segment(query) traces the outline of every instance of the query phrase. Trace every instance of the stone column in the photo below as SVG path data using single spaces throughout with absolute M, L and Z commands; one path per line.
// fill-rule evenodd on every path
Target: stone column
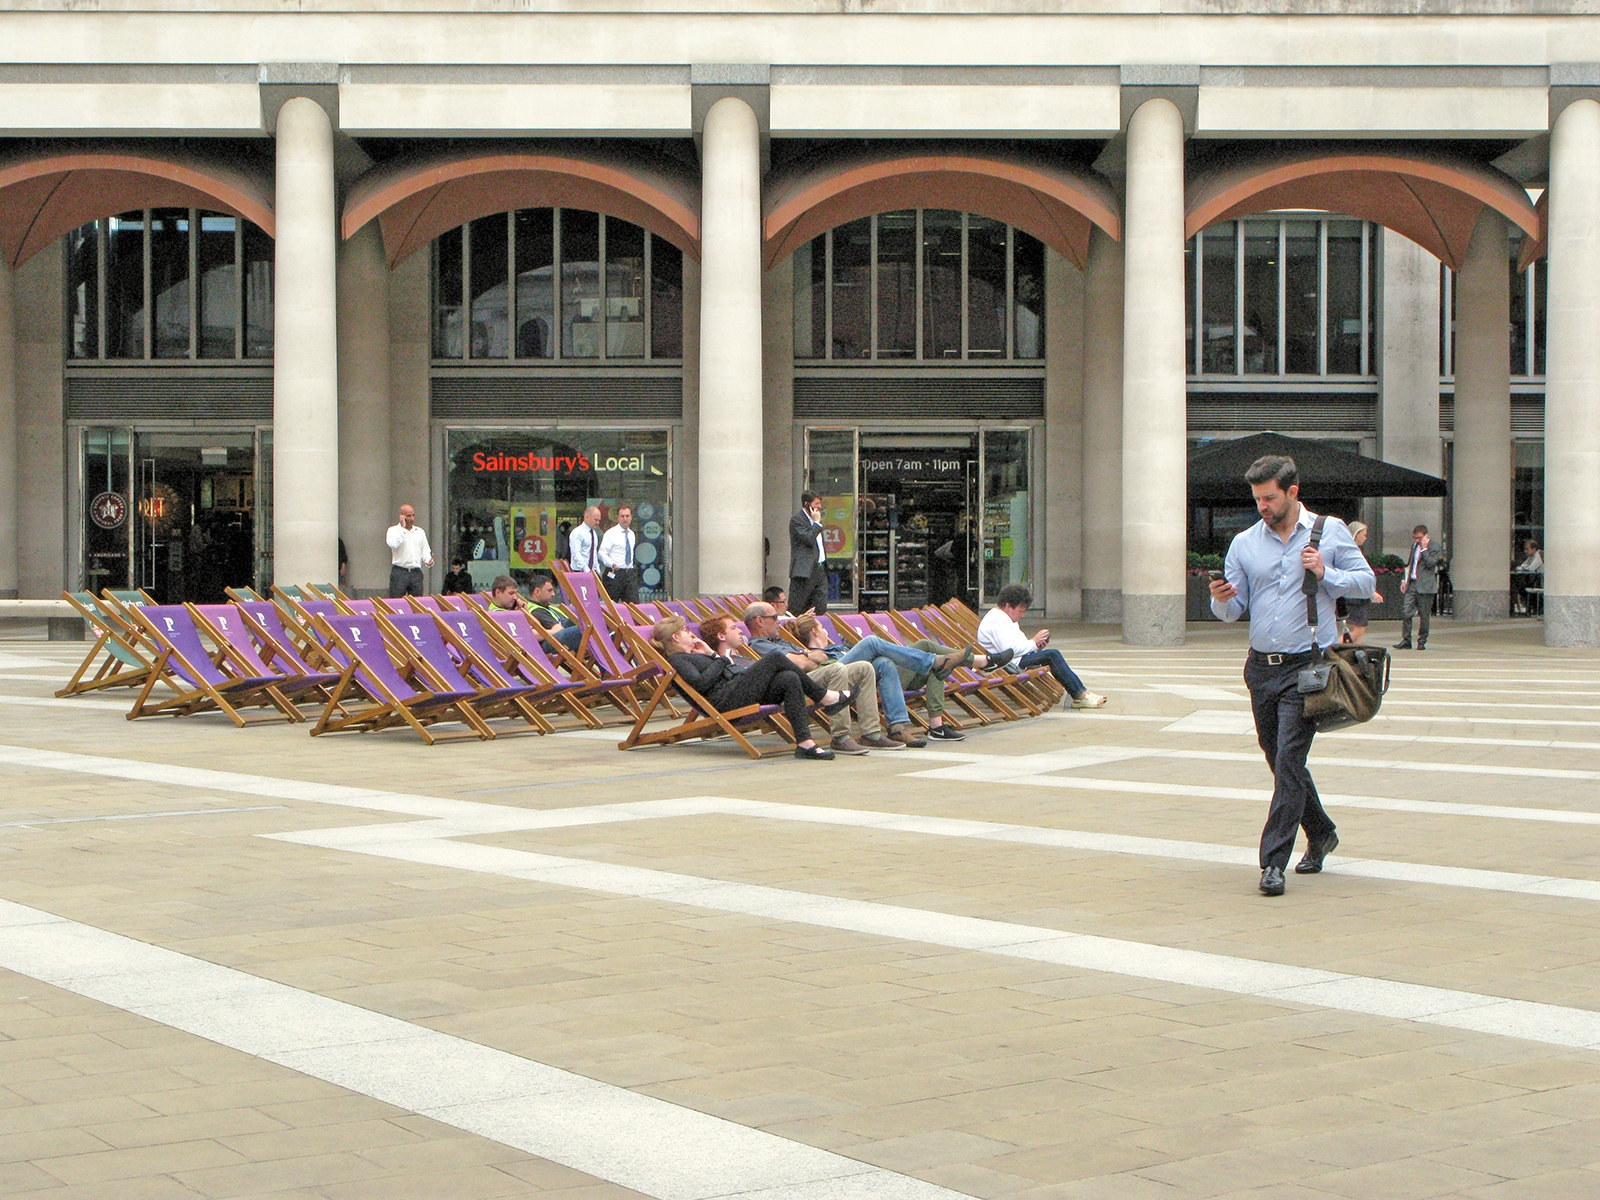
M 341 244 L 338 257 L 339 501 L 339 533 L 350 557 L 347 585 L 365 594 L 386 592 L 390 560 L 380 534 L 394 521 L 390 503 L 390 424 L 388 270 L 382 239 L 375 221 Z
M 702 137 L 703 158 L 699 424 L 699 587 L 712 595 L 748 591 L 762 587 L 763 438 L 762 299 L 759 124 L 751 106 L 731 95 L 715 102 L 706 114 Z
M 673 486 L 675 516 L 672 525 L 672 560 L 671 583 L 673 597 L 691 597 L 699 594 L 699 511 L 698 502 L 700 341 L 700 262 L 686 254 L 683 260 L 682 424 L 677 445 L 677 473 Z
M 64 433 L 64 272 L 63 255 L 48 250 L 28 258 L 13 274 L 16 441 L 16 555 L 19 595 L 25 598 L 57 598 L 65 586 L 79 587 L 83 560 L 67 563 L 66 448 Z
M 368 548 L 379 556 L 386 586 L 389 552 L 381 537 L 388 526 L 395 522 L 400 504 L 412 504 L 437 556 L 450 554 L 454 544 L 444 524 L 444 502 L 432 503 L 429 440 L 431 335 L 430 254 L 422 249 L 397 264 L 389 274 L 387 295 L 389 348 L 388 357 L 388 440 L 390 459 L 387 508 L 380 527 L 360 535 L 373 544 Z M 435 572 L 449 565 L 436 561 Z
M 1594 518 L 1595 485 L 1600 479 L 1600 411 L 1594 398 L 1600 394 L 1600 241 L 1600 101 L 1579 98 L 1560 112 L 1552 128 L 1548 231 L 1547 360 L 1545 426 L 1545 643 L 1550 646 L 1600 646 L 1600 526 Z
M 16 352 L 14 289 L 10 265 L 0 256 L 0 598 L 18 597 L 17 489 L 18 451 L 17 432 Z
M 326 111 L 309 97 L 292 97 L 278 111 L 276 135 L 275 244 L 273 579 L 280 584 L 326 581 L 336 578 L 339 520 L 339 464 L 336 251 L 337 243 L 332 126 Z
M 1511 540 L 1511 463 L 1509 346 L 1509 249 L 1506 218 L 1486 207 L 1480 216 L 1456 279 L 1453 540 L 1450 546 L 1455 618 L 1462 620 L 1496 620 L 1508 617 Z
M 788 517 L 797 505 L 799 490 L 794 479 L 793 417 L 794 397 L 794 293 L 792 256 L 786 256 L 763 276 L 764 510 L 763 533 L 767 547 L 763 585 L 776 583 L 788 587 Z
M 1122 244 L 1098 228 L 1092 231 L 1084 282 L 1083 425 L 1083 621 L 1116 624 L 1122 622 L 1122 583 L 1123 287 L 1124 257 Z
M 1082 617 L 1082 589 L 1084 514 L 1084 477 L 1083 438 L 1084 416 L 1084 277 L 1068 259 L 1051 249 L 1046 254 L 1045 308 L 1046 338 L 1044 491 L 1043 587 L 1037 589 L 1049 619 L 1077 621 Z
M 1380 457 L 1389 462 L 1437 477 L 1443 472 L 1439 414 L 1440 319 L 1439 260 L 1417 244 L 1390 230 L 1382 231 L 1380 333 L 1381 350 L 1379 416 Z M 1411 531 L 1416 524 L 1426 524 L 1437 547 L 1441 534 L 1442 505 L 1439 499 L 1398 497 L 1383 500 L 1381 551 L 1408 558 L 1412 545 Z M 1315 481 L 1302 479 L 1302 491 L 1315 495 Z M 1380 548 L 1369 541 L 1368 553 L 1377 554 Z
M 1133 113 L 1127 128 L 1127 191 L 1125 211 L 1124 327 L 1139 333 L 1123 342 L 1123 445 L 1135 452 L 1124 456 L 1121 475 L 1123 640 L 1134 645 L 1179 645 L 1185 640 L 1186 423 L 1183 118 L 1169 99 L 1149 99 Z

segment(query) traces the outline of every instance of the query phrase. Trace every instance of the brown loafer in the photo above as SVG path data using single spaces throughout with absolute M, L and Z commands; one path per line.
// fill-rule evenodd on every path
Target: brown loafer
M 860 740 L 862 745 L 872 749 L 897 751 L 906 748 L 906 743 L 886 737 L 880 733 L 863 736 Z M 839 745 L 836 741 L 835 748 Z
M 842 736 L 831 739 L 831 748 L 836 754 L 853 755 L 864 755 L 868 753 L 867 745 L 862 744 L 847 736 Z M 868 739 L 868 745 L 872 744 Z
M 909 748 L 921 748 L 927 746 L 927 739 L 914 731 L 908 726 L 900 726 L 890 730 L 889 738 Z

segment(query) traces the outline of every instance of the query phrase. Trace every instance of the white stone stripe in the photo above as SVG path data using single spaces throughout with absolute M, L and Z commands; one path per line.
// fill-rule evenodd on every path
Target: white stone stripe
M 356 852 L 413 863 L 492 874 L 570 888 L 987 953 L 1200 988 L 1465 1029 L 1562 1046 L 1600 1049 L 1600 1012 L 1505 999 L 1499 997 L 1053 929 L 684 875 L 469 843 L 438 840 L 387 840 L 384 826 L 366 826 L 352 839 L 348 830 L 269 835 L 277 840 Z
M 378 1013 L 0 899 L 0 967 L 260 1058 L 662 1200 L 707 1200 L 760 1193 L 792 1200 L 832 1200 L 844 1196 L 892 1197 L 896 1200 L 960 1200 L 958 1192 Z
M 28 828 L 62 824 L 109 822 L 226 814 L 263 811 L 281 811 L 284 806 L 279 805 L 237 807 L 122 814 L 60 818 L 45 818 L 0 822 L 0 827 L 21 827 Z

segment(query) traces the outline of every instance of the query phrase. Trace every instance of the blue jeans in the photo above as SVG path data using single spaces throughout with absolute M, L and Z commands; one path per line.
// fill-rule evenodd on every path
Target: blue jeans
M 845 663 L 870 662 L 875 670 L 880 700 L 890 727 L 908 724 L 910 719 L 898 670 L 902 666 L 916 674 L 929 674 L 935 661 L 933 655 L 888 641 L 873 634 L 863 639 L 838 660 Z
M 1076 698 L 1087 690 L 1080 679 L 1070 667 L 1060 651 L 1052 647 L 1027 652 L 1016 660 L 1019 669 L 1025 670 L 1040 666 L 1046 666 L 1052 675 L 1065 689 L 1070 697 Z
M 583 627 L 578 625 L 572 625 L 555 631 L 552 635 L 555 640 L 569 651 L 576 652 L 583 636 Z

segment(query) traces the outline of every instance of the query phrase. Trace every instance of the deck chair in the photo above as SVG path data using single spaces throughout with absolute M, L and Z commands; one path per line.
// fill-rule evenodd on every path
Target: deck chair
M 412 611 L 432 613 L 437 614 L 452 610 L 442 602 L 446 597 L 430 595 L 419 596 L 412 595 L 400 599 L 409 602 Z M 404 611 L 396 609 L 390 611 Z
M 197 625 L 215 645 L 229 644 L 251 673 L 262 676 L 273 675 L 278 677 L 277 689 L 295 705 L 326 702 L 331 688 L 338 681 L 338 673 L 312 669 L 296 656 L 283 651 L 280 644 L 263 625 L 246 613 L 236 604 L 189 605 L 188 608 Z M 277 621 L 276 611 L 271 604 L 264 604 Z
M 440 623 L 433 614 L 404 613 L 400 614 L 380 614 L 379 628 L 392 635 L 391 643 L 416 660 L 418 666 L 436 686 L 448 691 L 473 690 L 472 706 L 477 715 L 487 721 L 503 718 L 519 719 L 540 734 L 552 732 L 552 726 L 539 713 L 533 699 L 545 690 L 538 685 L 507 679 L 475 677 L 469 665 L 457 655 L 443 634 Z
M 314 630 L 327 642 L 329 652 L 341 666 L 340 676 L 321 715 L 310 731 L 312 736 L 343 732 L 367 732 L 407 726 L 429 745 L 444 741 L 493 739 L 494 733 L 471 705 L 478 689 L 466 687 L 447 691 L 431 680 L 415 658 L 398 665 L 392 658 L 376 617 L 333 613 L 313 617 Z M 467 728 L 463 733 L 437 734 L 430 727 L 440 721 L 460 720 Z M 365 694 L 367 703 L 356 703 L 356 694 Z
M 342 667 L 314 632 L 297 625 L 292 628 L 285 622 L 283 609 L 273 601 L 236 602 L 236 607 L 250 622 L 264 661 L 271 667 L 285 674 L 309 675 L 330 675 L 328 689 L 338 682 Z
M 797 739 L 779 705 L 753 705 L 724 713 L 678 675 L 669 662 L 649 641 L 647 632 L 625 625 L 619 632 L 639 662 L 648 663 L 657 673 L 655 682 L 627 736 L 618 745 L 623 751 L 646 746 L 669 745 L 685 741 L 730 737 L 753 759 L 792 754 Z M 673 691 L 688 703 L 688 713 L 674 725 L 647 731 L 646 725 L 664 714 L 663 703 Z M 750 741 L 750 736 L 765 733 L 777 734 L 783 744 L 774 748 L 759 748 Z
M 123 615 L 86 592 L 64 592 L 62 597 L 85 621 L 88 629 L 95 637 L 83 660 L 66 685 L 55 693 L 58 698 L 107 688 L 143 685 L 148 679 L 158 652 L 150 648 L 139 627 L 130 625 Z
M 283 678 L 275 672 L 254 673 L 259 659 L 241 654 L 226 640 L 213 651 L 208 650 L 191 612 L 183 605 L 143 605 L 131 610 L 153 645 L 161 651 L 152 670 L 126 718 L 131 721 L 149 716 L 186 716 L 209 711 L 221 711 L 237 728 L 281 718 L 290 722 L 301 720 L 300 715 L 276 686 Z M 241 707 L 270 706 L 275 712 L 247 718 L 238 711 Z M 174 694 L 161 699 L 151 698 L 157 686 L 165 686 Z
M 618 633 L 628 625 L 608 596 L 597 575 L 589 572 L 560 572 L 556 573 L 567 600 L 567 609 L 584 630 L 574 655 L 603 678 L 625 680 L 639 689 L 660 671 L 660 656 L 655 654 L 653 662 L 633 659 L 618 640 Z
M 224 587 L 224 592 L 233 602 L 254 602 L 263 600 L 268 598 L 261 595 L 254 589 L 246 586 L 234 587 Z
M 604 724 L 573 694 L 582 692 L 590 685 L 584 681 L 563 678 L 543 668 L 530 657 L 521 655 L 494 638 L 480 613 L 450 613 L 434 614 L 446 642 L 466 673 L 481 686 L 501 688 L 528 686 L 529 690 L 524 699 L 546 718 L 553 710 L 574 718 L 588 728 L 601 728 Z
M 541 626 L 524 612 L 491 610 L 482 613 L 461 615 L 476 617 L 497 647 L 506 653 L 508 660 L 516 663 L 518 672 L 530 681 L 546 676 L 558 683 L 571 682 L 583 685 L 564 693 L 585 709 L 585 721 L 599 727 L 606 724 L 593 709 L 594 703 L 604 703 L 616 708 L 622 720 L 635 721 L 639 712 L 633 682 L 627 679 L 602 677 L 553 640 L 547 639 Z
M 466 609 L 475 609 L 486 612 L 489 608 L 488 598 L 484 593 L 472 592 L 463 593 L 453 597 L 460 605 L 464 605 Z
M 984 696 L 1001 695 L 1014 711 L 1005 719 L 1016 719 L 1023 715 L 1035 716 L 1049 709 L 1060 697 L 1061 688 L 1045 668 L 1032 668 L 1025 671 L 1009 671 L 990 677 L 998 681 L 994 690 Z M 952 610 L 947 606 L 929 607 L 899 615 L 910 627 L 927 630 L 925 636 L 947 641 L 963 635 L 965 618 L 976 617 L 972 610 L 956 601 L 951 601 L 959 608 Z M 969 640 L 976 641 L 975 624 Z
M 1009 687 L 1014 677 L 975 671 L 971 668 L 957 667 L 944 680 L 945 696 L 967 717 L 981 725 L 990 724 L 993 719 L 1012 720 L 1022 716 L 1017 701 L 1011 697 Z M 868 615 L 867 621 L 878 636 L 904 644 L 926 639 L 950 643 L 923 625 L 901 614 L 888 612 Z M 956 715 L 946 710 L 946 719 L 956 721 L 958 729 L 962 726 Z M 988 711 L 979 709 L 978 702 Z

